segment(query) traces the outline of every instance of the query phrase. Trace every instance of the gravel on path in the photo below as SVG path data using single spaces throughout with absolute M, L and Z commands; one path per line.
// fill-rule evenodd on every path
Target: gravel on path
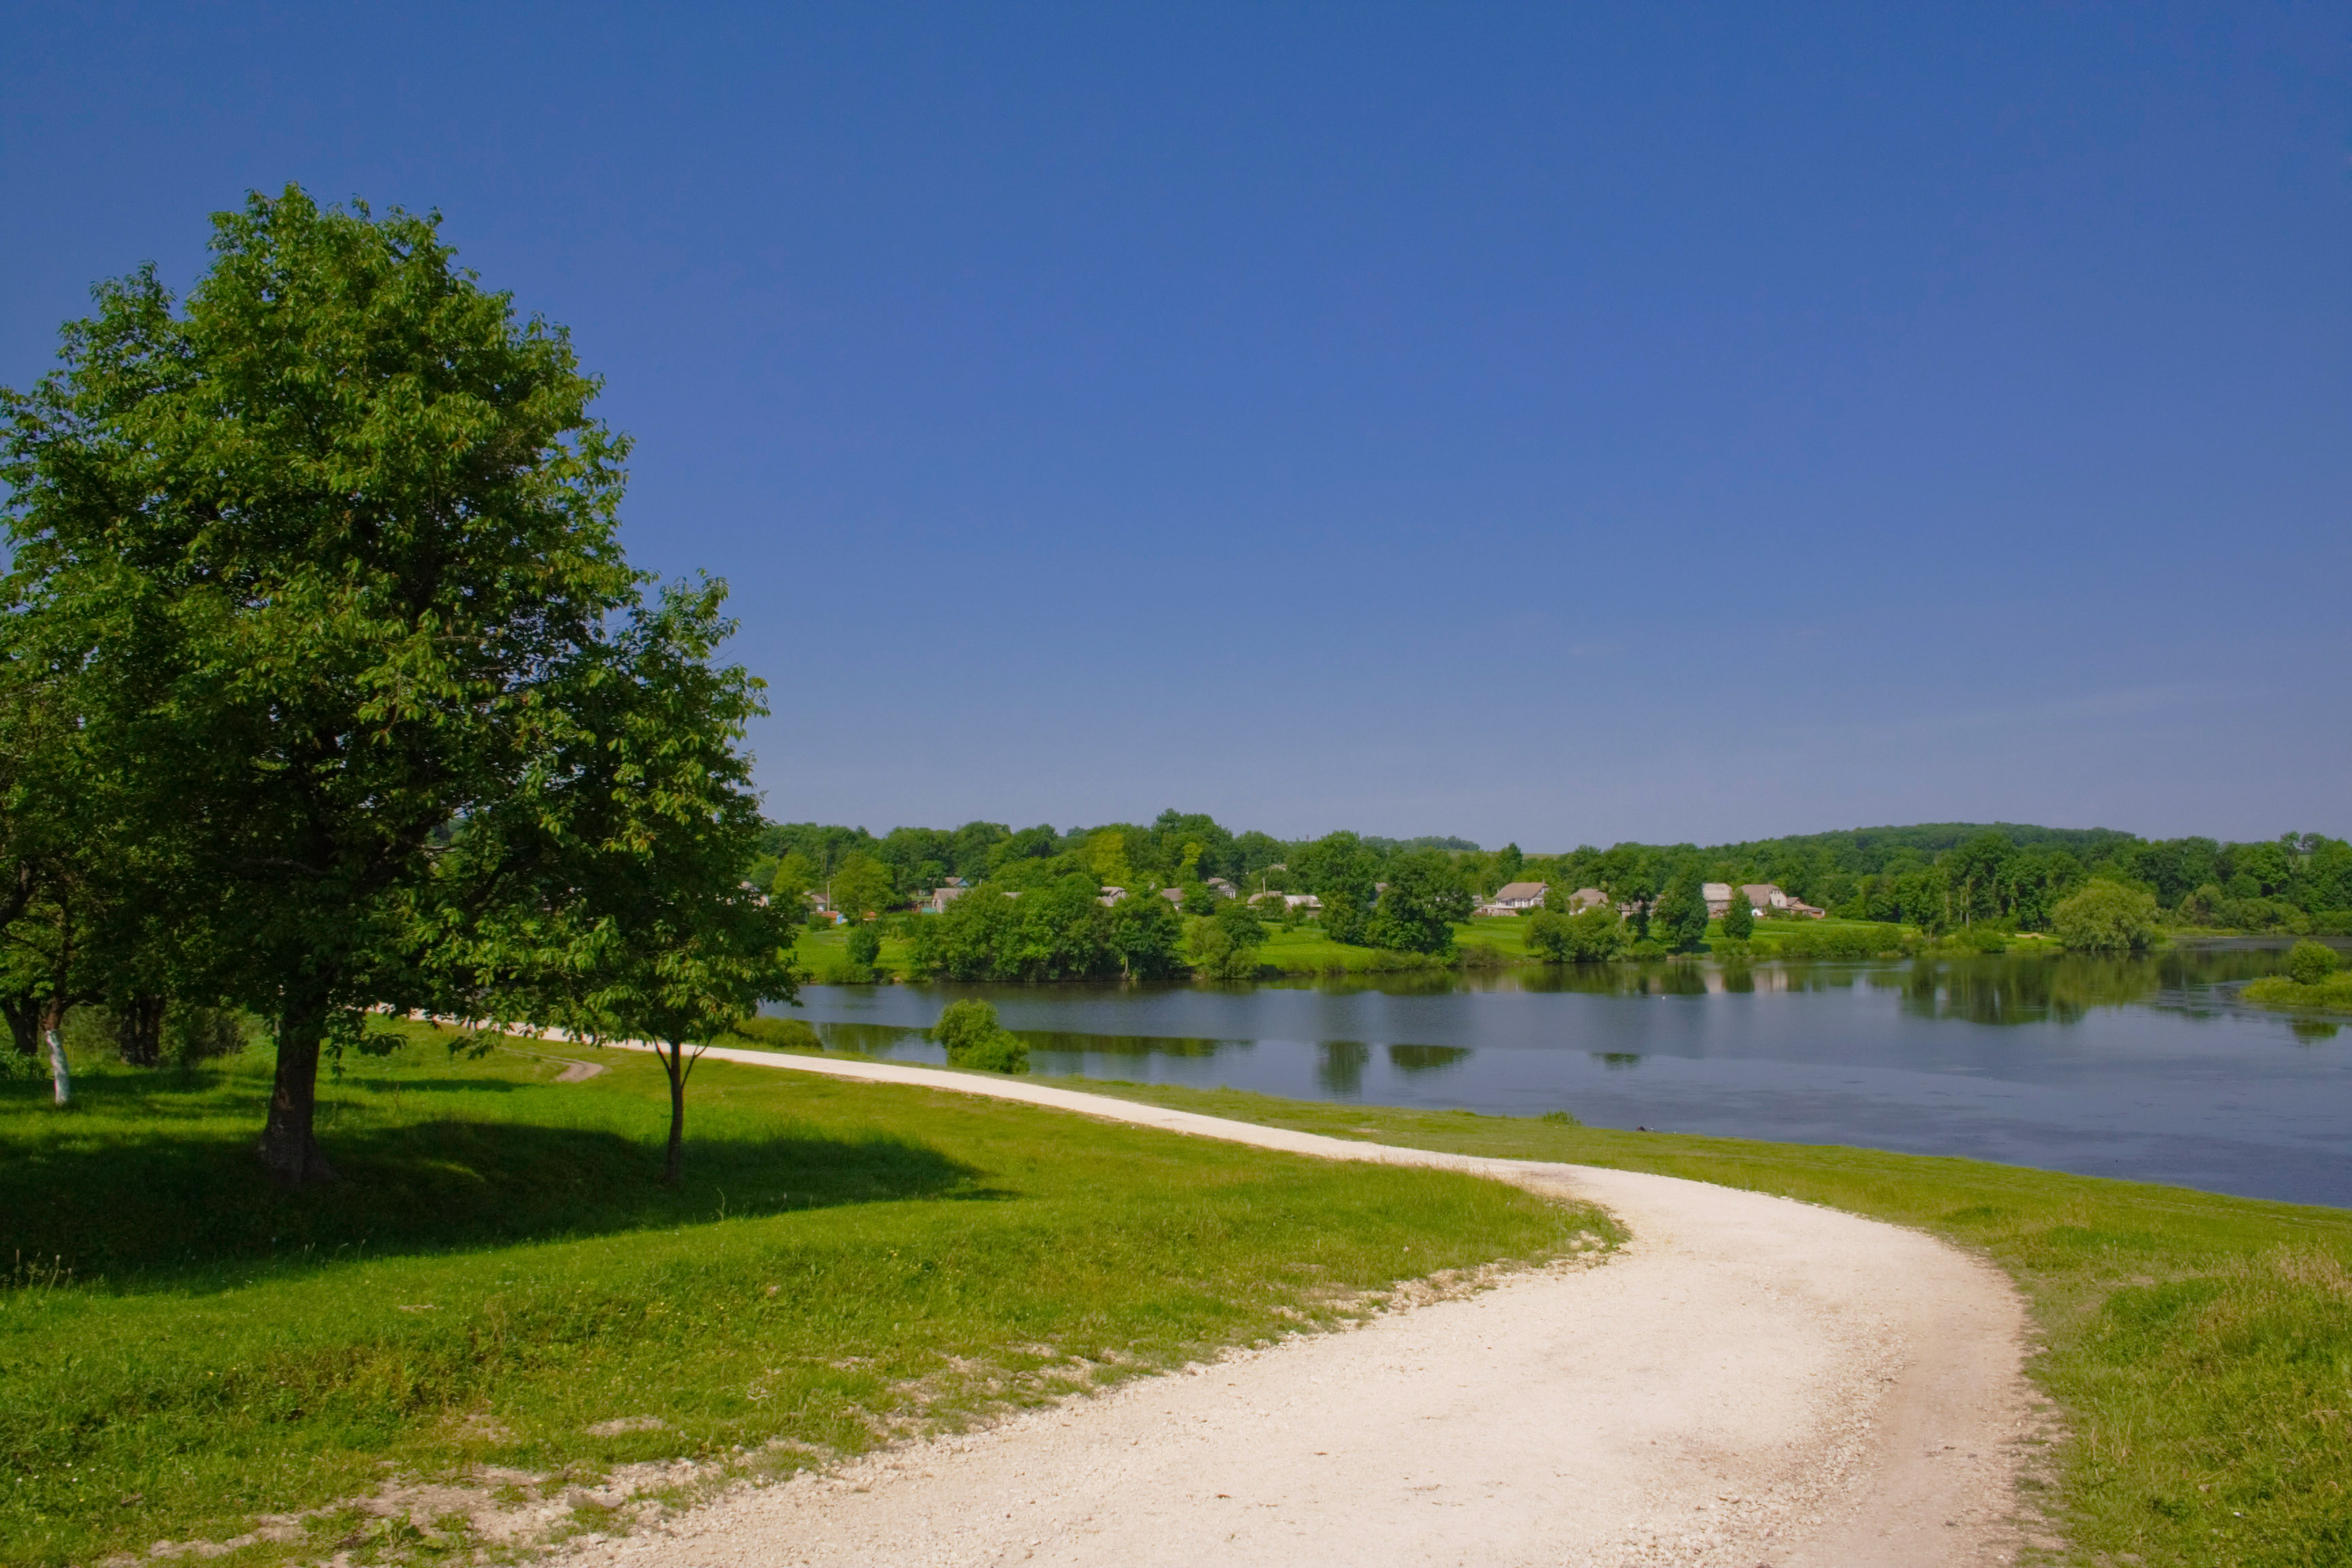
M 984 1095 L 1304 1154 L 1469 1171 L 1609 1208 L 1633 1236 L 1601 1268 L 1566 1263 L 1517 1274 L 1482 1292 L 1380 1316 L 1347 1331 L 1305 1336 L 1010 1418 L 979 1432 L 905 1445 L 764 1488 L 742 1488 L 637 1536 L 573 1549 L 583 1563 L 712 1568 L 1035 1564 L 1093 1565 L 1687 1565 L 1691 1568 L 1967 1568 L 2012 1562 L 2023 1542 L 2016 1486 L 2041 1425 L 2022 1369 L 2028 1321 L 2013 1287 L 1995 1268 L 1931 1237 L 1836 1211 L 1697 1182 L 1591 1167 L 1487 1159 L 1339 1140 L 1153 1107 L 1028 1081 L 901 1066 L 715 1048 L 709 1055 L 759 1066 Z

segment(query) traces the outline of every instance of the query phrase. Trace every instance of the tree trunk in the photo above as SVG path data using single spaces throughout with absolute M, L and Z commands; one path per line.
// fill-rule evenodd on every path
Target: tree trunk
M 306 1002 L 291 1005 L 278 1022 L 274 1087 L 258 1152 L 271 1177 L 281 1185 L 295 1186 L 330 1183 L 337 1178 L 318 1148 L 314 1135 L 316 1077 L 327 1009 L 322 1002 Z
M 54 1101 L 58 1106 L 68 1105 L 71 1100 L 70 1074 L 61 1038 L 61 1032 L 68 1004 L 61 1000 L 53 1000 L 43 1010 L 42 1022 L 52 1071 Z
M 121 1058 L 128 1065 L 151 1068 L 159 1065 L 161 1055 L 161 1032 L 166 1003 L 163 997 L 143 995 L 131 997 L 117 1013 L 118 1044 Z
M 40 1007 L 38 1003 L 29 998 L 16 998 L 0 1002 L 0 1011 L 5 1014 L 13 1046 L 17 1054 L 27 1058 L 37 1058 L 41 1049 Z
M 670 1085 L 671 1112 L 664 1175 L 665 1184 L 674 1187 L 681 1184 L 683 1172 L 683 1131 L 685 1121 L 685 1079 L 682 1044 L 670 1042 L 666 1051 L 659 1041 L 655 1048 L 664 1066 Z

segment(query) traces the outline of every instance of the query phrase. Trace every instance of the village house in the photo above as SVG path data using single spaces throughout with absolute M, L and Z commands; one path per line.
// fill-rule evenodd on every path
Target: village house
M 919 907 L 925 912 L 934 914 L 944 913 L 949 904 L 971 890 L 961 878 L 950 877 L 925 896 Z
M 1499 888 L 1489 900 L 1478 906 L 1475 912 L 1481 916 L 1506 916 L 1522 914 L 1543 907 L 1547 891 L 1546 884 L 1539 881 L 1513 881 Z
M 1754 913 L 1761 919 L 1774 914 L 1818 920 L 1825 918 L 1825 911 L 1794 898 L 1774 884 L 1744 884 L 1738 891 L 1747 899 Z
M 1580 914 L 1590 909 L 1604 907 L 1610 902 L 1606 895 L 1601 889 L 1588 887 L 1576 889 L 1567 900 L 1567 912 L 1571 915 Z
M 1710 919 L 1718 919 L 1727 914 L 1731 906 L 1732 889 L 1728 883 L 1705 882 L 1701 888 Z

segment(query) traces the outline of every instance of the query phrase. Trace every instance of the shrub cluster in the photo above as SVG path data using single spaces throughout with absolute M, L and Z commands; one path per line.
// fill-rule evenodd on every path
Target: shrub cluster
M 1782 959 L 1803 960 L 1854 961 L 1899 954 L 1904 949 L 1902 928 L 1890 924 L 1874 923 L 1818 929 L 1799 929 L 1779 938 L 1772 951 Z
M 1570 916 L 1542 910 L 1528 917 L 1524 940 L 1528 952 L 1544 962 L 1556 963 L 1605 962 L 1624 955 L 1631 935 L 1614 910 L 1603 904 Z
M 937 1025 L 927 1032 L 926 1037 L 946 1047 L 950 1066 L 1015 1075 L 1029 1071 L 1029 1052 L 1025 1043 L 1001 1026 L 993 1004 L 979 999 L 964 999 L 949 1004 Z
M 2109 953 L 2143 951 L 2156 943 L 2159 935 L 2158 907 L 2154 896 L 2143 889 L 2116 881 L 2095 879 L 2081 889 L 2057 903 L 2052 911 L 2051 926 L 2060 942 L 2070 951 Z

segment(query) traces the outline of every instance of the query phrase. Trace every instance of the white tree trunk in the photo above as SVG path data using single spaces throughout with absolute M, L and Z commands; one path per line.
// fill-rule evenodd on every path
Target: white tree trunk
M 51 1027 L 45 1031 L 52 1071 L 55 1104 L 61 1106 L 68 1104 L 71 1099 L 71 1086 L 68 1068 L 58 1028 Z

